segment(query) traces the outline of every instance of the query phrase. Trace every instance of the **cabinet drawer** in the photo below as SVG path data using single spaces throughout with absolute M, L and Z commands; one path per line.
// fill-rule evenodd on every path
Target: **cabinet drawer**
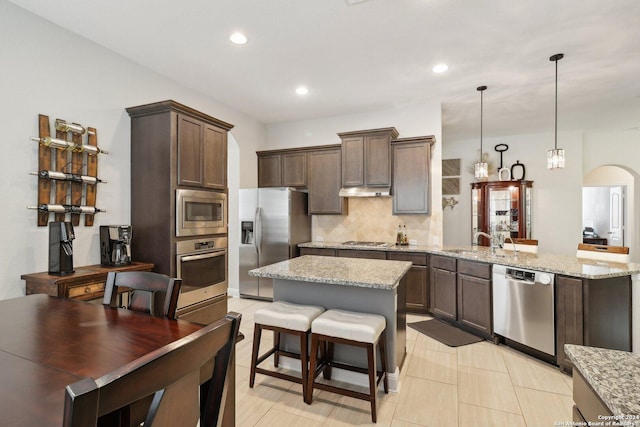
M 69 287 L 68 292 L 67 298 L 74 299 L 88 299 L 95 298 L 95 294 L 104 292 L 105 282 L 97 282 L 93 283 L 87 283 L 79 286 Z
M 300 249 L 299 247 L 300 256 L 306 255 L 329 256 L 333 257 L 337 254 L 335 254 L 335 249 L 327 248 L 313 248 L 301 247 Z
M 430 260 L 430 266 L 432 267 L 454 272 L 456 271 L 456 263 L 457 259 L 455 258 L 443 256 L 435 255 L 431 255 Z
M 491 264 L 470 261 L 464 260 L 458 260 L 458 272 L 464 274 L 471 276 L 487 279 L 491 278 Z
M 372 259 L 386 259 L 386 252 L 380 251 L 355 250 L 349 250 L 337 249 L 337 257 L 363 258 Z
M 387 259 L 390 260 L 404 261 L 408 261 L 412 262 L 416 266 L 427 266 L 427 253 L 409 253 L 387 252 Z

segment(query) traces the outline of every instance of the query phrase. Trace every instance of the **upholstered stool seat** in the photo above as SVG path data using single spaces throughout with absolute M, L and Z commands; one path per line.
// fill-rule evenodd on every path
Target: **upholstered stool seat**
M 316 388 L 368 401 L 371 403 L 372 421 L 376 423 L 376 392 L 378 384 L 383 380 L 385 394 L 388 390 L 385 336 L 386 318 L 380 315 L 333 309 L 326 311 L 313 320 L 311 327 L 311 335 L 312 341 L 308 382 L 306 389 L 305 402 L 311 405 L 313 397 L 313 389 Z M 316 382 L 316 378 L 322 371 L 325 379 L 331 380 L 331 367 L 367 374 L 369 381 L 369 394 L 361 393 L 324 383 Z M 343 364 L 333 360 L 333 347 L 335 343 L 366 348 L 367 355 L 367 369 Z M 376 352 L 376 346 L 380 347 L 381 371 L 377 371 Z M 325 356 L 318 361 L 318 350 Z
M 266 375 L 302 384 L 304 398 L 306 393 L 308 370 L 308 339 L 312 321 L 324 312 L 324 307 L 302 305 L 281 301 L 277 301 L 257 310 L 254 314 L 254 332 L 250 378 L 250 388 L 254 386 L 256 372 Z M 277 369 L 279 362 L 279 356 L 285 356 L 301 360 L 301 377 L 295 376 L 272 370 L 265 369 L 258 366 L 271 355 L 274 355 L 274 365 Z M 300 341 L 300 354 L 294 353 L 288 351 L 280 350 L 280 337 L 281 333 L 298 336 Z M 274 346 L 263 355 L 259 355 L 261 335 L 264 329 L 274 331 Z

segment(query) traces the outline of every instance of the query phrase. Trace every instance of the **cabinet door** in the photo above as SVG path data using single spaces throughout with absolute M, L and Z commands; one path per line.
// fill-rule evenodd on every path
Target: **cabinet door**
M 203 187 L 204 179 L 202 168 L 203 144 L 203 133 L 204 123 L 196 119 L 179 114 L 178 117 L 178 136 L 177 141 L 178 161 L 178 185 Z
M 428 214 L 430 210 L 429 201 L 430 175 L 430 153 L 431 147 L 430 143 L 413 143 L 409 144 L 403 144 L 393 145 L 393 214 Z
M 429 307 L 428 303 L 429 299 L 428 290 L 428 278 L 427 267 L 423 266 L 412 266 L 406 275 L 406 306 L 408 311 L 426 313 Z
M 258 156 L 258 187 L 262 188 L 265 187 L 282 187 L 282 173 L 281 164 L 282 158 L 281 154 L 274 154 L 272 155 L 268 155 Z
M 309 255 L 324 256 L 328 256 L 332 257 L 336 256 L 336 250 L 331 248 L 312 248 L 301 247 L 299 250 L 300 256 Z
M 572 344 L 583 345 L 584 341 L 583 326 L 584 326 L 583 303 L 583 283 L 581 279 L 562 276 L 556 276 L 556 344 L 557 362 L 560 367 L 566 370 L 571 369 L 573 365 L 564 352 L 564 344 Z
M 434 316 L 446 318 L 452 320 L 457 320 L 457 297 L 456 272 L 454 272 L 431 267 L 430 276 L 430 311 Z
M 308 162 L 309 160 L 308 183 L 309 195 L 308 199 L 309 207 L 309 214 L 342 214 L 347 212 L 346 199 L 339 197 L 339 191 L 341 187 L 341 149 L 333 149 L 314 151 L 309 153 Z
M 364 184 L 370 186 L 387 186 L 391 185 L 391 167 L 390 158 L 391 154 L 390 139 L 386 134 L 382 136 L 369 136 L 364 138 Z
M 342 139 L 342 186 L 347 187 L 360 186 L 364 185 L 364 137 L 350 137 Z
M 347 249 L 339 249 L 335 252 L 337 257 L 361 258 L 368 259 L 377 259 L 386 260 L 386 252 L 382 251 L 357 250 Z
M 458 319 L 460 323 L 473 328 L 488 336 L 492 335 L 491 296 L 491 281 L 488 279 L 480 278 L 458 273 Z
M 307 154 L 303 152 L 304 153 L 286 153 L 282 154 L 282 186 L 289 187 L 307 187 Z
M 203 155 L 204 187 L 224 190 L 227 186 L 227 133 L 222 129 L 208 124 L 204 124 Z

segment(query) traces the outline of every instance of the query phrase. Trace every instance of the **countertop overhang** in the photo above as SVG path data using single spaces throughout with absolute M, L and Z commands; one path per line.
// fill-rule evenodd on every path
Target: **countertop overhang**
M 306 255 L 255 269 L 249 271 L 249 275 L 259 277 L 340 285 L 370 288 L 384 290 L 391 290 L 397 288 L 399 282 L 411 267 L 413 263 L 406 261 L 398 261 L 352 258 L 341 258 Z
M 361 246 L 346 245 L 336 242 L 309 242 L 300 244 L 299 247 L 314 248 L 353 249 L 390 252 L 421 253 L 426 253 L 446 256 L 480 262 L 511 266 L 517 268 L 530 269 L 545 272 L 589 279 L 601 279 L 613 277 L 630 276 L 640 273 L 640 263 L 619 263 L 591 260 L 564 255 L 540 253 L 534 254 L 518 252 L 518 257 L 514 258 L 513 251 L 498 248 L 495 255 L 490 254 L 490 248 L 482 246 L 450 247 L 418 245 L 398 246 L 391 244 L 387 246 Z

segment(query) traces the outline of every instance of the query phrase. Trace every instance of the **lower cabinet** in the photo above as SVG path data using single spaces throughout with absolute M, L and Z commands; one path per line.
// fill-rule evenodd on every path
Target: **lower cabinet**
M 411 253 L 387 252 L 387 259 L 392 260 L 413 262 L 412 266 L 405 276 L 406 280 L 406 307 L 408 312 L 423 313 L 427 313 L 429 305 L 429 277 L 427 263 L 427 253 Z
M 336 256 L 336 250 L 331 248 L 314 248 L 300 247 L 299 250 L 299 255 L 301 256 L 308 255 L 325 256 L 329 256 L 333 257 Z
M 492 336 L 491 264 L 475 262 L 437 255 L 430 255 L 430 311 L 433 316 L 454 323 L 488 338 Z

